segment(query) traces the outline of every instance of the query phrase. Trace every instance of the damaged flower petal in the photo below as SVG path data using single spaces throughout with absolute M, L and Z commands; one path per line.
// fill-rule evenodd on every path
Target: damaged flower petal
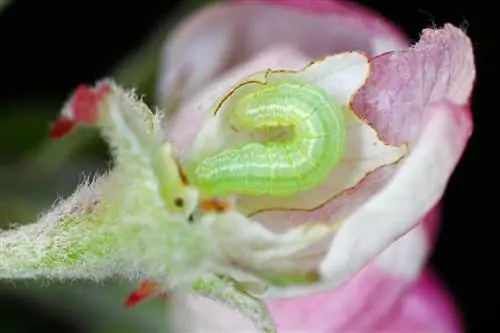
M 233 141 L 242 141 L 238 137 L 238 131 L 228 127 L 227 118 L 232 116 L 229 109 L 233 101 L 241 97 L 247 90 L 261 86 L 265 86 L 268 81 L 276 81 L 283 78 L 289 78 L 299 80 L 305 84 L 317 86 L 325 91 L 339 107 L 348 108 L 353 95 L 361 88 L 369 74 L 368 60 L 363 54 L 355 52 L 349 52 L 328 57 L 323 60 L 311 63 L 301 70 L 294 71 L 290 70 L 277 70 L 272 68 L 249 75 L 231 88 L 229 93 L 224 94 L 212 106 L 211 112 L 207 112 L 199 133 L 195 139 L 193 147 L 190 152 L 190 160 L 195 162 L 206 156 L 212 155 L 235 144 Z M 242 139 L 248 140 L 248 136 Z
M 237 206 L 243 212 L 255 218 L 271 222 L 274 215 L 259 216 L 258 213 L 280 210 L 294 210 L 311 211 L 326 204 L 332 199 L 349 190 L 353 189 L 359 184 L 371 173 L 386 166 L 394 165 L 402 160 L 409 152 L 409 147 L 405 142 L 398 146 L 389 144 L 380 139 L 380 135 L 372 127 L 353 112 L 348 112 L 347 146 L 344 158 L 330 174 L 325 181 L 312 190 L 298 193 L 287 198 L 265 197 L 252 197 L 248 196 L 239 198 Z
M 257 196 L 244 196 L 238 198 L 237 208 L 248 215 L 252 215 L 264 211 L 280 209 L 310 210 L 323 205 L 329 200 L 347 190 L 356 186 L 366 175 L 384 166 L 397 163 L 407 152 L 407 147 L 404 143 L 398 147 L 389 145 L 381 141 L 378 134 L 372 127 L 357 116 L 350 107 L 350 103 L 354 94 L 364 84 L 369 71 L 367 60 L 365 56 L 356 52 L 347 53 L 330 56 L 318 61 L 313 62 L 301 70 L 270 70 L 253 74 L 243 80 L 227 95 L 223 97 L 221 102 L 215 106 L 213 112 L 207 114 L 204 124 L 196 138 L 191 152 L 190 161 L 195 162 L 243 142 L 257 140 L 252 137 L 228 127 L 226 118 L 231 116 L 229 109 L 233 101 L 244 95 L 245 91 L 259 85 L 265 86 L 268 81 L 276 81 L 282 79 L 294 79 L 320 87 L 345 110 L 347 121 L 347 150 L 344 157 L 325 180 L 313 189 L 284 197 L 275 197 L 267 195 Z
M 408 141 L 413 148 L 394 176 L 380 192 L 358 210 L 352 214 L 331 244 L 327 255 L 321 265 L 322 275 L 329 276 L 333 284 L 340 283 L 352 275 L 367 263 L 367 258 L 373 257 L 417 224 L 420 218 L 439 202 L 449 179 L 464 150 L 472 131 L 472 125 L 468 103 L 475 79 L 474 58 L 470 39 L 458 28 L 447 23 L 442 30 L 425 29 L 420 40 L 414 47 L 404 51 L 385 54 L 373 59 L 374 71 L 367 84 L 357 96 L 354 105 L 357 110 L 377 125 L 391 121 L 393 125 L 382 133 L 391 142 Z M 388 95 L 392 96 L 388 102 L 382 103 L 381 98 Z M 419 120 L 410 123 L 404 116 Z M 365 237 L 376 232 L 378 237 Z M 386 207 L 397 207 L 397 209 L 386 209 Z
M 298 295 L 337 286 L 343 283 L 387 247 L 417 224 L 425 213 L 437 203 L 470 134 L 470 122 L 463 103 L 470 95 L 475 76 L 470 39 L 457 28 L 447 25 L 444 29 L 425 30 L 421 41 L 413 47 L 400 51 L 386 53 L 369 60 L 373 69 L 367 82 L 356 95 L 351 106 L 357 118 L 352 118 L 350 143 L 344 167 L 340 164 L 332 173 L 332 177 L 312 191 L 313 195 L 300 195 L 284 198 L 237 196 L 233 199 L 238 210 L 273 231 L 285 231 L 294 226 L 316 221 L 333 225 L 342 224 L 337 233 L 312 247 L 291 255 L 287 260 L 289 267 L 319 267 L 323 277 L 317 285 L 280 288 L 270 287 L 265 295 L 276 297 Z M 287 70 L 284 64 L 288 62 L 291 70 L 301 72 L 297 65 L 305 57 L 299 52 L 292 53 L 278 47 L 266 51 L 245 63 L 241 63 L 212 82 L 207 89 L 199 92 L 188 102 L 180 105 L 179 111 L 171 123 L 176 125 L 170 135 L 187 161 L 202 155 L 205 146 L 209 154 L 233 143 L 236 136 L 228 136 L 211 113 L 205 112 L 208 101 L 217 105 L 212 93 L 233 79 L 232 89 L 239 84 L 235 77 L 258 67 L 265 71 L 269 66 L 268 60 L 279 65 L 281 56 L 281 65 L 275 67 L 281 71 Z M 424 193 L 430 201 L 418 207 L 397 204 L 406 197 L 395 193 L 390 201 L 381 200 L 392 186 L 412 198 L 408 204 Z M 436 107 L 449 116 L 442 125 L 452 126 L 455 130 L 443 128 L 438 141 L 429 132 L 437 118 L 431 116 Z M 407 187 L 399 177 L 407 172 L 420 182 Z M 422 179 L 432 170 L 440 170 L 432 186 Z M 432 140 L 433 144 L 449 146 L 451 150 L 442 149 L 438 152 L 430 149 Z M 411 166 L 417 160 L 421 165 L 418 178 Z M 435 162 L 440 156 L 448 161 L 440 167 Z M 376 218 L 387 213 L 391 218 Z M 439 68 L 440 64 L 447 67 L 446 71 Z M 447 99 L 455 104 L 447 106 Z M 184 132 L 189 118 L 189 129 Z M 369 208 L 370 214 L 361 213 Z M 437 66 L 429 70 L 431 63 Z M 427 196 L 432 189 L 437 191 Z M 200 136 L 195 140 L 198 130 Z M 426 73 L 425 77 L 417 73 Z M 456 130 L 457 135 L 450 133 Z

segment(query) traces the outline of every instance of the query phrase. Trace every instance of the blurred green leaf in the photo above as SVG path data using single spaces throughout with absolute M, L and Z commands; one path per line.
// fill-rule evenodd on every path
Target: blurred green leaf
M 57 198 L 66 197 L 72 193 L 78 185 L 86 178 L 92 176 L 98 169 L 101 173 L 106 170 L 107 164 L 98 164 L 91 160 L 75 160 L 70 163 L 66 162 L 57 168 L 51 169 L 46 169 L 38 167 L 33 168 L 31 165 L 0 165 L 0 227 L 4 227 L 11 223 L 29 223 L 36 220 L 37 215 L 49 208 Z
M 38 100 L 27 103 L 12 103 L 1 107 L 3 117 L 0 123 L 0 132 L 5 139 L 0 141 L 0 150 L 2 153 L 2 159 L 12 161 L 18 158 L 26 151 L 33 149 L 39 144 L 40 140 L 46 137 L 50 127 L 50 120 L 49 118 L 51 114 L 56 114 L 60 107 L 47 102 Z
M 75 284 L 47 283 L 47 281 L 26 281 L 25 283 L 9 284 L 0 284 L 0 295 L 9 295 L 20 299 L 29 298 L 31 302 L 43 308 L 50 313 L 63 314 L 66 318 L 82 327 L 84 332 L 101 333 L 145 333 L 166 333 L 166 317 L 167 303 L 159 298 L 146 302 L 135 308 L 128 309 L 123 306 L 123 302 L 135 285 L 117 281 L 111 281 L 104 284 L 79 283 Z M 5 324 L 14 325 L 15 321 L 0 317 L 0 332 L 18 332 L 10 330 L 5 330 Z
M 12 0 L 0 0 L 0 13 L 14 1 Z
M 53 170 L 58 167 L 69 158 L 77 155 L 81 158 L 94 158 L 98 160 L 107 158 L 107 148 L 100 138 L 97 132 L 82 128 L 76 128 L 73 132 L 68 135 L 57 140 L 52 140 L 48 138 L 46 133 L 35 149 L 27 153 L 22 164 L 40 167 L 46 170 Z

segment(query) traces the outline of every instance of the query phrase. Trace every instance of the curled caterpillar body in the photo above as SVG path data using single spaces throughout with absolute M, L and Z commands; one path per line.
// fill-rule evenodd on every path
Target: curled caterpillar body
M 195 183 L 208 195 L 226 195 L 230 194 L 286 196 L 310 189 L 324 181 L 332 170 L 341 160 L 345 152 L 346 144 L 346 121 L 345 110 L 334 102 L 328 94 L 319 87 L 293 79 L 282 78 L 261 84 L 255 84 L 241 95 L 237 96 L 228 109 L 229 125 L 236 131 L 253 131 L 267 137 L 274 133 L 275 139 L 259 142 L 252 142 L 220 152 L 201 161 L 194 170 Z

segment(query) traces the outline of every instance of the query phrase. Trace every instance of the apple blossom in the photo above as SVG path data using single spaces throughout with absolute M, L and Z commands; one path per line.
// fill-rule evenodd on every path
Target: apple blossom
M 55 138 L 67 134 L 76 125 L 96 127 L 112 149 L 114 165 L 108 174 L 82 185 L 71 198 L 58 203 L 36 223 L 1 232 L 1 278 L 103 279 L 113 277 L 145 280 L 127 304 L 132 304 L 153 292 L 172 291 L 174 301 L 193 330 L 235 329 L 230 320 L 220 324 L 217 318 L 196 314 L 196 307 L 209 311 L 213 304 L 191 298 L 192 291 L 225 303 L 250 318 L 261 331 L 365 329 L 373 326 L 419 275 L 431 245 L 426 225 L 436 223 L 435 209 L 472 130 L 467 106 L 475 75 L 471 43 L 464 33 L 448 23 L 443 29 L 424 30 L 420 42 L 408 49 L 399 32 L 358 7 L 336 2 L 315 1 L 311 11 L 298 2 L 241 1 L 214 5 L 194 15 L 175 30 L 165 48 L 165 74 L 159 84 L 160 102 L 167 112 L 166 125 L 161 111 L 153 112 L 132 93 L 125 91 L 111 80 L 100 81 L 94 87 L 80 86 L 68 101 L 50 135 Z M 212 192 L 200 185 L 193 172 L 205 159 L 236 147 L 270 139 L 258 131 L 240 132 L 228 125 L 232 106 L 249 87 L 264 86 L 284 77 L 318 88 L 345 112 L 347 140 L 345 155 L 320 184 L 286 196 Z M 336 299 L 347 299 L 366 283 L 373 283 L 361 292 L 363 303 L 341 302 L 333 313 L 338 317 L 333 325 L 324 321 L 285 323 L 279 313 L 288 300 L 269 300 L 266 305 L 264 298 L 315 297 L 314 292 L 338 293 Z M 282 22 L 298 21 L 297 30 Z M 324 32 L 323 26 L 336 23 L 336 28 Z M 382 291 L 385 300 L 376 303 Z M 290 299 L 291 309 L 299 309 Z M 350 320 L 359 317 L 354 327 Z M 187 322 L 176 322 L 178 328 Z
M 164 71 L 158 84 L 159 102 L 172 112 L 167 134 L 177 144 L 179 155 L 187 157 L 206 120 L 204 105 L 214 98 L 221 86 L 230 86 L 237 78 L 265 67 L 296 69 L 313 59 L 332 53 L 355 49 L 369 54 L 372 71 L 367 83 L 356 96 L 353 109 L 371 124 L 383 138 L 392 144 L 409 142 L 411 152 L 404 162 L 369 174 L 355 189 L 312 211 L 296 212 L 297 200 L 277 206 L 267 199 L 257 204 L 288 208 L 252 215 L 272 230 L 283 230 L 312 219 L 334 219 L 349 216 L 331 243 L 314 249 L 309 255 L 323 260 L 320 267 L 329 281 L 318 289 L 331 291 L 295 299 L 267 301 L 273 316 L 284 331 L 311 330 L 328 332 L 370 330 L 385 312 L 394 320 L 400 317 L 391 310 L 419 276 L 433 243 L 437 221 L 437 203 L 471 133 L 472 126 L 468 107 L 475 76 L 474 60 L 470 41 L 462 31 L 448 24 L 440 30 L 424 29 L 420 42 L 408 49 L 404 35 L 382 18 L 366 9 L 351 3 L 328 1 L 243 1 L 219 3 L 202 10 L 182 22 L 166 42 L 164 52 Z M 194 296 L 178 295 L 175 310 L 178 327 L 193 330 L 230 330 L 246 328 L 236 313 L 217 316 L 208 313 L 221 311 L 220 307 Z M 311 286 L 282 290 L 271 288 L 269 296 L 310 294 Z M 458 325 L 448 325 L 437 318 L 427 328 L 456 332 Z M 241 208 L 252 214 L 252 202 L 247 197 Z M 318 301 L 325 305 L 324 313 L 316 308 Z M 231 324 L 232 317 L 240 324 Z

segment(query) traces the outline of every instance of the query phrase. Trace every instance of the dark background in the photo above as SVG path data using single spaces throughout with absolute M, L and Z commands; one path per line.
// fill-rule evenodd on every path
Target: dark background
M 165 1 L 65 1 L 57 2 L 43 1 L 16 1 L 0 15 L 0 80 L 1 84 L 0 103 L 0 159 L 5 164 L 13 164 L 20 159 L 25 151 L 30 151 L 47 132 L 50 122 L 54 120 L 62 103 L 73 89 L 81 82 L 91 83 L 104 76 L 109 75 L 110 71 L 123 56 L 136 49 L 159 24 L 172 17 L 167 15 L 179 6 Z M 444 199 L 444 220 L 439 239 L 432 261 L 439 275 L 445 280 L 460 306 L 465 317 L 468 332 L 480 332 L 484 330 L 489 306 L 479 298 L 490 298 L 496 287 L 487 280 L 497 259 L 489 259 L 494 253 L 494 220 L 498 217 L 485 215 L 488 195 L 482 188 L 488 187 L 491 191 L 494 174 L 481 167 L 481 153 L 486 143 L 486 116 L 494 124 L 489 94 L 485 87 L 490 82 L 486 75 L 494 75 L 488 68 L 493 52 L 486 47 L 486 8 L 479 7 L 480 1 L 449 4 L 445 1 L 387 1 L 358 1 L 380 12 L 405 30 L 412 40 L 417 40 L 422 29 L 432 25 L 440 26 L 447 22 L 466 27 L 475 47 L 478 80 L 473 99 L 475 130 L 462 161 L 453 175 Z M 43 314 L 40 307 L 32 306 L 32 311 L 14 298 L 1 297 L 0 302 L 1 315 L 8 313 L 8 317 L 21 316 L 38 325 L 38 331 L 33 328 L 25 332 L 51 331 L 56 328 L 40 330 L 40 322 L 59 326 L 63 322 Z M 99 143 L 90 148 L 99 150 Z M 90 149 L 80 150 L 83 155 Z M 45 316 L 43 321 L 35 316 Z M 69 331 L 61 327 L 59 331 Z

